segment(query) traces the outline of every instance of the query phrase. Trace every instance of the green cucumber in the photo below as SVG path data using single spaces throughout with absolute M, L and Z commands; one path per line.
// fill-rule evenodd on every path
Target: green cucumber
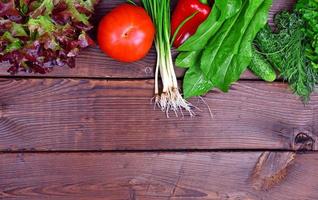
M 253 51 L 253 57 L 250 65 L 249 68 L 255 75 L 264 80 L 268 82 L 273 82 L 276 78 L 276 73 L 272 66 L 271 65 L 266 59 L 264 56 L 257 52 L 257 51 L 254 46 L 252 53 Z

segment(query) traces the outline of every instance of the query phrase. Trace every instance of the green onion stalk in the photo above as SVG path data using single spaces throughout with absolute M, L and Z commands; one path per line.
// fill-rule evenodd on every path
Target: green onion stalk
M 177 114 L 180 110 L 181 114 L 183 109 L 189 112 L 192 117 L 194 114 L 191 108 L 191 104 L 186 101 L 182 96 L 179 89 L 177 79 L 174 68 L 171 51 L 171 43 L 170 36 L 171 32 L 170 19 L 170 0 L 141 0 L 143 5 L 145 9 L 152 18 L 154 24 L 156 28 L 155 46 L 157 53 L 157 59 L 155 75 L 155 104 L 160 107 L 162 111 L 166 112 L 168 117 L 169 112 L 173 111 Z M 163 88 L 161 94 L 159 92 L 159 71 L 162 80 Z

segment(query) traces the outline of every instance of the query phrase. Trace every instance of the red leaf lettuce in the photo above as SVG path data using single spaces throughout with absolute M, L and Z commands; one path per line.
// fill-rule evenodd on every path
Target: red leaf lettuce
M 43 74 L 51 71 L 54 66 L 64 66 L 75 67 L 75 58 L 78 54 L 80 50 L 92 44 L 92 41 L 86 32 L 93 28 L 89 20 L 94 11 L 94 7 L 98 2 L 98 0 L 0 0 L 0 62 L 10 62 L 10 67 L 7 71 L 14 75 L 20 71 L 24 71 L 32 73 L 39 73 Z

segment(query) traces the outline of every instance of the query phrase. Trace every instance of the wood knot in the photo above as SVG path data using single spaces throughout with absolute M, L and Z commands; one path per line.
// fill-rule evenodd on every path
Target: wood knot
M 305 151 L 310 150 L 310 151 L 314 150 L 314 148 L 315 140 L 307 133 L 301 132 L 297 134 L 294 140 L 294 149 L 300 151 Z
M 152 72 L 152 68 L 148 67 L 146 67 L 145 70 L 146 75 L 150 75 Z
M 287 168 L 288 169 L 291 164 L 292 166 L 296 154 L 292 152 L 264 152 L 264 153 L 260 155 L 259 159 L 255 166 L 251 176 L 252 185 L 255 190 L 262 190 L 266 191 L 270 190 L 273 186 L 278 184 L 282 182 L 286 177 L 288 174 Z

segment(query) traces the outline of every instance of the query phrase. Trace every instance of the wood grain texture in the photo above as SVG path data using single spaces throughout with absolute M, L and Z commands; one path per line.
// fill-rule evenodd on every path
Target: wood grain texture
M 91 47 L 81 52 L 80 56 L 76 60 L 76 69 L 70 69 L 66 67 L 59 67 L 55 68 L 53 72 L 48 74 L 42 75 L 38 75 L 23 73 L 18 74 L 18 76 L 35 76 L 58 77 L 87 77 L 110 78 L 153 78 L 154 74 L 154 70 L 156 53 L 154 49 L 151 50 L 147 57 L 140 61 L 133 63 L 121 63 L 113 60 L 107 56 L 102 53 L 97 47 Z M 121 3 L 125 2 L 125 0 L 102 0 L 97 7 L 93 21 L 95 27 L 99 22 L 102 16 Z M 270 12 L 270 22 L 274 14 L 278 11 L 284 9 L 289 9 L 294 5 L 295 0 L 273 0 L 273 6 Z M 0 76 L 9 76 L 6 71 L 8 67 L 4 64 L 0 64 Z M 241 79 L 254 79 L 258 78 L 248 71 L 242 75 Z M 184 71 L 180 69 L 176 69 L 178 77 L 183 77 Z M 94 38 L 96 34 L 96 30 L 93 30 L 91 34 Z M 175 4 L 176 0 L 172 0 L 172 4 Z M 173 53 L 176 55 L 176 52 Z
M 87 200 L 128 200 L 240 200 L 311 200 L 318 199 L 318 154 L 304 154 L 296 155 L 292 164 L 287 167 L 288 174 L 271 188 L 264 190 L 254 189 L 252 176 L 259 159 L 263 156 L 264 152 L 230 153 L 219 153 L 81 153 L 66 154 L 62 153 L 38 154 L 0 154 L 0 199 L 9 200 Z M 289 153 L 280 153 L 270 152 L 277 158 L 269 161 L 273 166 L 271 170 L 276 171 L 276 162 L 280 163 L 279 158 L 285 158 Z
M 0 79 L 0 150 L 4 151 L 27 150 L 128 150 L 171 149 L 303 149 L 317 150 L 318 110 L 318 95 L 314 95 L 309 103 L 305 105 L 290 92 L 285 84 L 281 83 L 268 84 L 261 82 L 254 82 L 244 81 L 234 85 L 229 93 L 225 94 L 215 91 L 207 95 L 204 99 L 211 109 L 214 118 L 211 118 L 208 108 L 201 99 L 192 99 L 191 103 L 198 108 L 196 117 L 175 118 L 172 112 L 169 120 L 160 110 L 154 110 L 151 101 L 153 93 L 153 82 L 148 80 L 129 81 L 125 80 L 121 81 L 66 79 Z

